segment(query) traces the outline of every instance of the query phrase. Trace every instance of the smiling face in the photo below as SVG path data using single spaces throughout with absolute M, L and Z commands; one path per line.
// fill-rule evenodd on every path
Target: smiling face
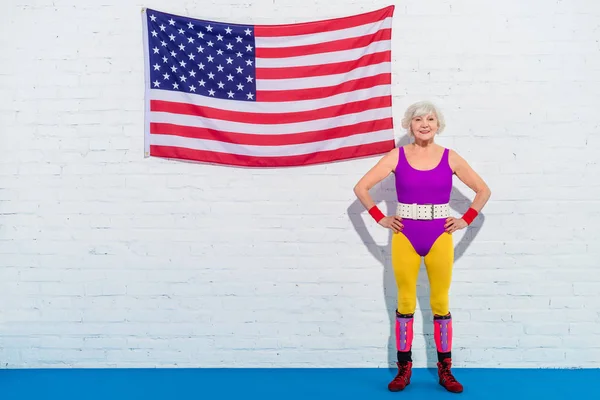
M 428 113 L 430 114 L 420 116 L 416 116 L 412 118 L 411 123 L 411 130 L 415 138 L 420 140 L 427 141 L 433 138 L 437 132 L 439 126 L 437 116 L 433 113 Z

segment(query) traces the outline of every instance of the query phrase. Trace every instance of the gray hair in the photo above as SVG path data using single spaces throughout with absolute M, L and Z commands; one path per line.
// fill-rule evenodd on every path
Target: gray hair
M 426 115 L 431 113 L 435 115 L 438 121 L 438 129 L 437 134 L 441 134 L 445 127 L 445 119 L 441 111 L 432 103 L 428 101 L 422 101 L 413 104 L 409 106 L 405 112 L 404 116 L 401 123 L 402 127 L 407 130 L 409 136 L 413 137 L 414 135 L 411 129 L 411 122 L 413 118 Z

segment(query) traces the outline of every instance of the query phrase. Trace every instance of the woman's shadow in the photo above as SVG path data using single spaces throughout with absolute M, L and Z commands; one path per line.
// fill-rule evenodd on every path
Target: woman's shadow
M 397 287 L 391 264 L 390 248 L 392 236 L 392 231 L 388 230 L 387 244 L 382 246 L 376 243 L 367 228 L 361 215 L 367 211 L 357 198 L 346 210 L 355 230 L 368 250 L 382 265 L 382 273 L 386 310 L 390 320 L 388 343 L 388 365 L 391 373 L 395 374 L 395 364 L 397 359 L 395 339 L 395 311 L 397 307 Z M 422 314 L 423 334 L 426 343 L 427 363 L 428 368 L 435 368 L 437 361 L 437 354 L 433 336 L 433 316 L 429 303 L 429 285 L 425 268 L 422 260 L 420 268 L 417 286 L 417 300 Z M 386 206 L 383 214 L 392 216 L 395 212 L 397 204 L 394 177 L 392 173 L 371 191 L 371 195 L 376 203 L 384 202 Z M 463 236 L 455 246 L 455 263 L 461 258 L 480 230 L 485 220 L 483 212 L 466 230 Z M 472 201 L 453 186 L 450 203 L 451 208 L 461 216 L 467 210 Z M 397 148 L 410 143 L 409 137 L 405 136 L 399 141 Z

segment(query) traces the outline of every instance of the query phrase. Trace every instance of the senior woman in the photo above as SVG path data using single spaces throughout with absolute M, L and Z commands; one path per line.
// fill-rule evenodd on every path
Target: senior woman
M 354 192 L 359 200 L 378 224 L 393 231 L 391 246 L 392 265 L 398 289 L 398 297 L 395 324 L 398 374 L 388 385 L 389 391 L 401 391 L 410 383 L 412 363 L 413 322 L 416 305 L 416 289 L 421 258 L 424 258 L 430 285 L 430 304 L 433 315 L 434 335 L 437 351 L 439 384 L 451 392 L 463 392 L 463 386 L 456 380 L 451 371 L 452 359 L 452 319 L 449 307 L 449 295 L 454 257 L 452 233 L 471 224 L 492 195 L 487 185 L 465 160 L 454 151 L 434 143 L 435 136 L 444 130 L 445 124 L 443 114 L 434 104 L 424 101 L 409 106 L 402 121 L 402 126 L 413 140 L 411 144 L 392 150 L 381 158 L 355 185 Z M 396 215 L 384 216 L 368 193 L 372 187 L 387 177 L 390 173 L 394 173 L 398 204 Z M 451 217 L 449 204 L 454 175 L 475 192 L 475 197 L 467 212 L 460 218 Z

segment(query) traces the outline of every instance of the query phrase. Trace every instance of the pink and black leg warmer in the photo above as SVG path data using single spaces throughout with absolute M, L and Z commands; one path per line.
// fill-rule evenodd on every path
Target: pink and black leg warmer
M 450 313 L 446 314 L 448 315 L 442 316 L 438 315 L 434 315 L 434 338 L 436 345 L 437 349 L 438 361 L 442 362 L 445 358 L 451 358 L 452 338 L 452 318 Z
M 414 335 L 413 328 L 414 314 L 401 314 L 396 311 L 395 334 L 396 338 L 397 356 L 399 362 L 412 361 L 412 343 Z

